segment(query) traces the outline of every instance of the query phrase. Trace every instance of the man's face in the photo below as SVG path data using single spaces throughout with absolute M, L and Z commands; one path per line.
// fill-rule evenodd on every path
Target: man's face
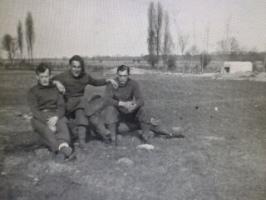
M 50 82 L 50 73 L 49 69 L 46 69 L 44 72 L 40 73 L 37 75 L 36 76 L 37 79 L 40 85 L 44 86 L 48 86 Z
M 79 61 L 73 60 L 70 64 L 70 70 L 73 76 L 75 77 L 79 77 L 81 75 L 82 71 L 81 63 Z
M 125 71 L 118 71 L 117 75 L 119 84 L 121 86 L 127 85 L 126 84 L 129 78 L 129 74 L 128 74 L 127 70 L 123 70 Z

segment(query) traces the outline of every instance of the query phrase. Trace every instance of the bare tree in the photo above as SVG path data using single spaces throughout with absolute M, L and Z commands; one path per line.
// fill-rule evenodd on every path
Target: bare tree
M 200 56 L 201 71 L 202 74 L 205 68 L 206 70 L 207 65 L 209 64 L 211 60 L 211 56 L 206 52 L 202 52 Z
M 230 53 L 230 47 L 231 31 L 231 26 L 232 16 L 230 15 L 227 19 L 225 25 L 225 51 L 226 49 L 225 53 L 228 54 Z
M 164 25 L 164 36 L 163 47 L 163 51 L 162 55 L 163 61 L 165 66 L 168 65 L 168 60 L 170 55 L 172 51 L 173 43 L 169 28 L 169 17 L 167 12 L 165 12 L 164 23 L 165 27 Z
M 185 34 L 184 34 L 180 31 L 178 35 L 178 44 L 182 57 L 184 57 L 184 54 L 188 44 L 189 36 Z M 183 67 L 183 73 L 185 73 L 185 68 L 187 68 L 187 67 L 186 63 Z
M 220 52 L 224 54 L 229 55 L 237 53 L 241 51 L 241 50 L 238 40 L 234 37 L 230 37 L 225 40 L 221 40 L 217 42 L 218 50 Z
M 26 39 L 27 45 L 28 55 L 31 60 L 33 59 L 33 47 L 35 39 L 34 26 L 33 17 L 32 19 L 32 14 L 29 12 L 28 12 L 25 23 L 26 31 Z
M 217 48 L 218 52 L 225 54 L 227 50 L 226 40 L 225 42 L 225 40 L 221 40 L 217 42 Z
M 148 19 L 149 23 L 148 30 L 148 49 L 149 53 L 148 60 L 152 67 L 156 67 L 154 66 L 159 62 L 160 58 L 161 50 L 162 50 L 161 45 L 162 26 L 163 22 L 163 9 L 160 3 L 158 1 L 157 6 L 157 8 L 155 8 L 155 6 L 153 2 L 151 2 L 148 11 Z
M 207 26 L 206 24 L 205 32 L 206 36 L 205 34 L 205 48 L 201 54 L 200 57 L 201 68 L 201 72 L 202 74 L 204 70 L 207 66 L 211 60 L 211 57 L 209 55 L 209 43 L 210 27 L 210 23 L 208 22 Z
M 20 58 L 24 57 L 23 56 L 23 37 L 22 24 L 20 20 L 17 26 L 17 38 L 18 48 L 20 52 Z
M 155 23 L 155 18 L 156 14 L 155 11 L 154 4 L 152 1 L 149 6 L 148 13 L 148 41 L 147 39 L 148 45 L 148 53 L 149 53 L 148 57 L 148 61 L 154 69 L 154 67 L 157 61 L 156 60 L 155 51 L 156 53 L 156 40 Z
M 188 43 L 189 39 L 189 35 L 184 34 L 180 32 L 178 36 L 178 43 L 181 54 L 183 57 L 186 48 L 187 48 Z
M 205 50 L 208 55 L 209 49 L 209 40 L 210 30 L 210 26 L 209 22 L 206 26 L 205 33 L 206 33 L 205 40 Z
M 157 4 L 157 14 L 156 19 L 157 19 L 155 24 L 156 38 L 156 54 L 158 61 L 159 61 L 161 49 L 161 34 L 162 30 L 163 16 L 163 10 L 161 5 L 159 1 Z
M 233 37 L 231 38 L 230 39 L 230 52 L 233 53 L 238 53 L 240 50 L 240 48 L 238 40 L 234 37 Z
M 11 63 L 13 63 L 13 60 L 15 56 L 16 48 L 16 41 L 11 35 L 7 34 L 5 34 L 2 40 L 2 46 L 5 51 L 7 51 L 8 55 L 8 57 Z

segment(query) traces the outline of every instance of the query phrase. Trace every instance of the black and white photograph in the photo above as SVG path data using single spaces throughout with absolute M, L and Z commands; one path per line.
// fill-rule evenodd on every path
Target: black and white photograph
M 0 0 L 0 200 L 211 200 L 266 200 L 266 1 L 262 0 Z

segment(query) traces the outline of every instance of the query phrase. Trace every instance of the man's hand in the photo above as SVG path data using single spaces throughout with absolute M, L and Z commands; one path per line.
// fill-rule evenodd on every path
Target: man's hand
M 113 79 L 106 79 L 107 84 L 108 83 L 111 83 L 115 90 L 116 89 L 118 88 L 118 83 Z
M 126 109 L 128 113 L 130 113 L 134 111 L 137 107 L 136 103 L 133 101 L 125 101 L 127 102 L 123 101 L 120 101 L 118 105 Z
M 56 124 L 58 121 L 58 117 L 57 116 L 53 116 L 53 117 L 48 118 L 47 124 L 50 130 L 51 129 L 53 132 L 56 131 Z
M 53 83 L 57 88 L 60 93 L 64 94 L 66 90 L 63 84 L 59 81 L 54 80 Z
M 134 111 L 137 107 L 137 105 L 134 101 L 130 101 L 129 103 L 128 101 L 128 107 L 127 108 L 130 113 Z

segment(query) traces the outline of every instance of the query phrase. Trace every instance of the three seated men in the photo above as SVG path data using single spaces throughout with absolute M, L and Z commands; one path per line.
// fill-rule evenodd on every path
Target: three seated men
M 45 64 L 41 64 L 37 66 L 36 71 L 37 85 L 30 89 L 28 97 L 30 107 L 33 114 L 32 125 L 34 130 L 39 133 L 44 142 L 56 155 L 62 159 L 68 158 L 72 152 L 70 145 L 70 135 L 67 123 L 69 118 L 74 118 L 78 132 L 79 144 L 81 148 L 85 148 L 87 144 L 85 140 L 88 126 L 94 129 L 97 133 L 101 135 L 104 141 L 109 143 L 114 140 L 117 145 L 117 138 L 118 126 L 120 122 L 124 122 L 130 128 L 141 129 L 139 135 L 144 143 L 148 143 L 151 136 L 151 130 L 153 133 L 173 137 L 184 137 L 180 134 L 174 135 L 155 123 L 152 123 L 151 119 L 147 114 L 144 108 L 144 101 L 137 81 L 130 78 L 130 67 L 122 65 L 117 68 L 117 75 L 116 79 L 95 79 L 85 72 L 83 59 L 80 56 L 76 55 L 69 60 L 69 70 L 55 76 L 51 80 L 51 69 Z M 91 104 L 84 96 L 85 88 L 88 84 L 95 86 L 106 86 L 104 96 L 96 99 L 96 104 Z

